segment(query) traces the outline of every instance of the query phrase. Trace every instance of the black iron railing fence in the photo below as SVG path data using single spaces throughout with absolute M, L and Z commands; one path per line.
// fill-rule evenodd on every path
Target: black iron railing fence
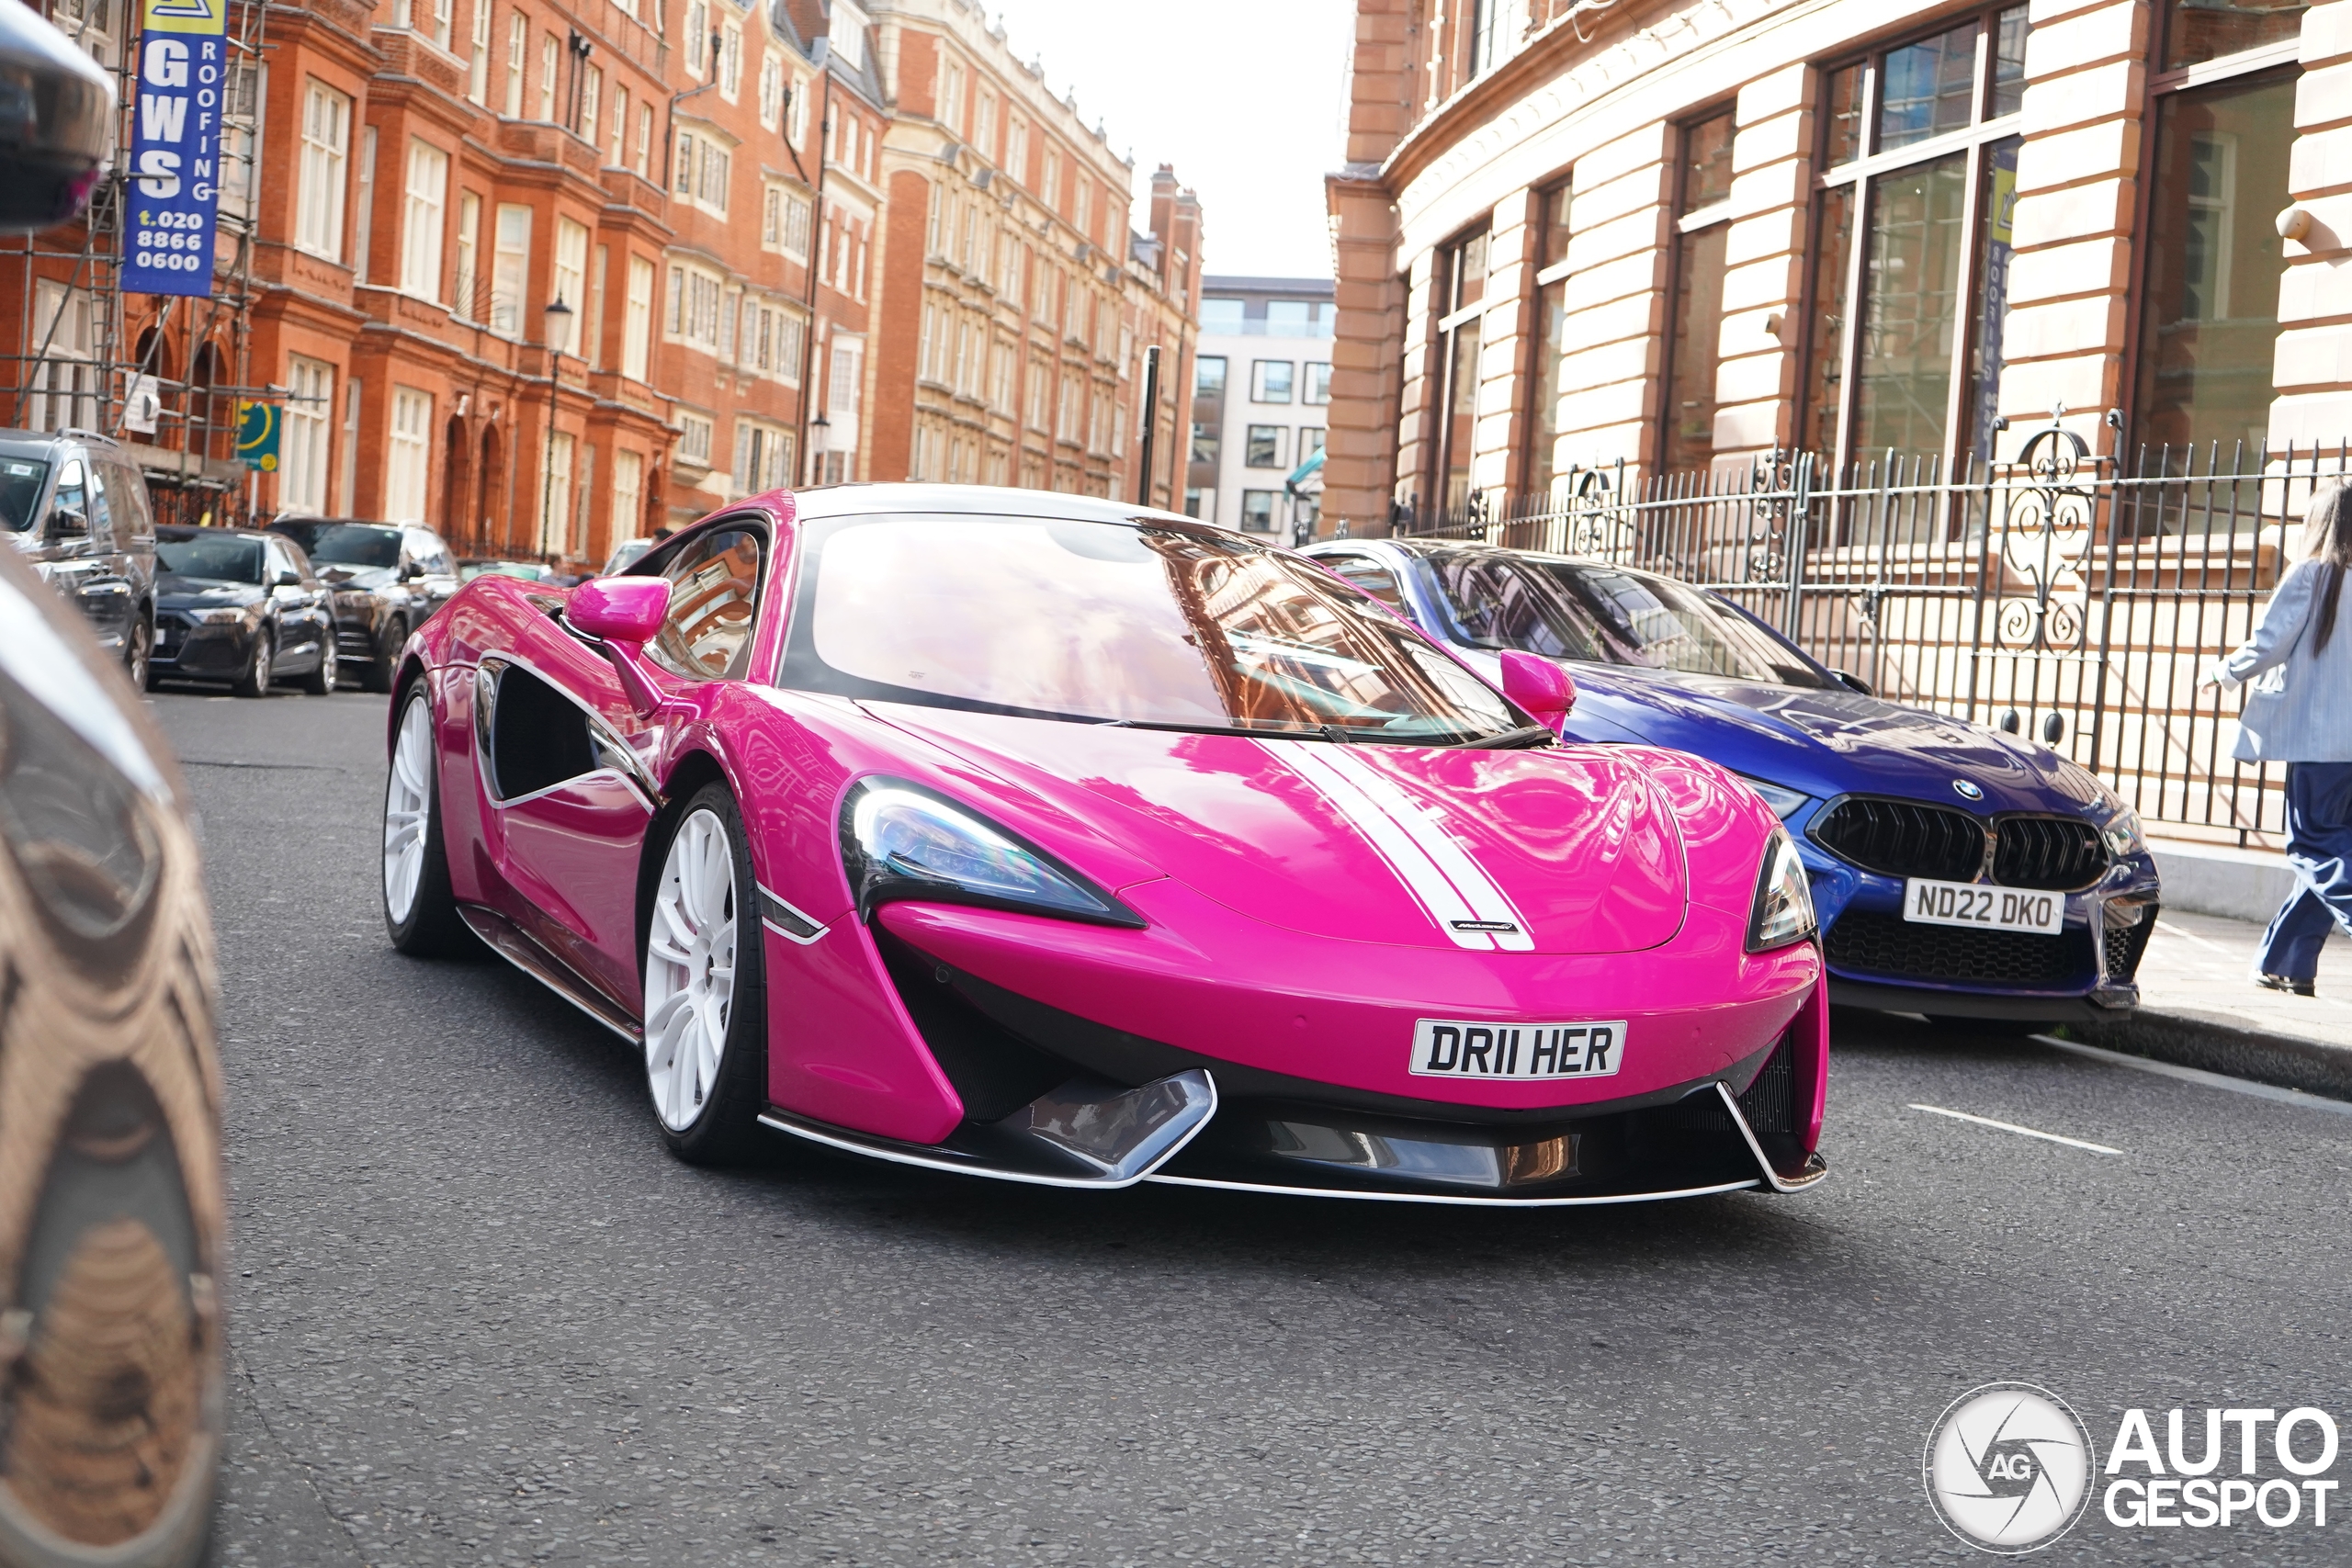
M 1634 478 L 1624 466 L 1575 469 L 1542 498 L 1478 497 L 1452 513 L 1396 507 L 1393 531 L 1600 558 L 1703 584 L 1774 626 L 1818 658 L 1892 698 L 2041 739 L 2107 780 L 2146 820 L 2247 840 L 2283 830 L 2281 769 L 2235 762 L 2229 755 L 2240 700 L 2199 683 L 2205 664 L 2245 638 L 2301 536 L 2301 518 L 2314 490 L 2345 475 L 2346 448 L 2145 449 L 2123 471 L 2056 423 L 2031 435 L 2018 457 L 1947 479 L 1930 462 L 1894 457 L 1831 475 L 1808 456 L 1774 454 L 1743 473 Z

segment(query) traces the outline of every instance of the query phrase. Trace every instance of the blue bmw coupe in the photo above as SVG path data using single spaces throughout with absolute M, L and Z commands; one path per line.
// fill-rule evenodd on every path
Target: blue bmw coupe
M 2044 747 L 2007 733 L 1873 696 L 1857 681 L 1824 666 L 1724 599 L 1669 578 L 1593 561 L 1460 542 L 1404 540 L 1327 541 L 1306 551 L 1498 680 L 1501 651 L 1514 648 L 1561 660 L 1579 691 L 1566 732 L 1577 740 L 1655 743 L 1702 755 L 1745 775 L 1788 824 L 1810 874 L 1836 1003 L 1928 1015 L 2028 1025 L 2113 1017 L 2137 1005 L 2136 969 L 2159 908 L 2158 874 L 2134 813 L 2089 773 Z

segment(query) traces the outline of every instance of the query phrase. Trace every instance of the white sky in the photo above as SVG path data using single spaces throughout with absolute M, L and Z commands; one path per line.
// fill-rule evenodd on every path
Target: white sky
M 1352 27 L 1352 0 L 1179 0 L 1171 6 L 1121 0 L 982 0 L 1018 59 L 1042 61 L 1046 83 L 1057 96 L 1073 91 L 1084 123 L 1104 125 L 1113 150 L 1135 159 L 1136 229 L 1147 229 L 1148 179 L 1160 163 L 1173 164 L 1178 179 L 1199 192 L 1205 218 L 1204 271 L 1228 275 L 1329 276 L 1331 268 L 1321 179 L 1341 162 L 1343 124 L 1340 94 Z

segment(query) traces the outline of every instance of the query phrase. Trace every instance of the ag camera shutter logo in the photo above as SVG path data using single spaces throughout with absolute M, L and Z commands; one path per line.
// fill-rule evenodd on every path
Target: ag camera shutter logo
M 2060 1538 L 2079 1520 L 2089 1500 L 2095 1456 L 2087 1430 L 2071 1407 L 2049 1390 L 2023 1382 L 1997 1382 L 1974 1388 L 1951 1403 L 1931 1427 L 1923 1458 L 1923 1479 L 1930 1504 L 1942 1523 L 1966 1544 L 2000 1555 L 2018 1555 L 2037 1551 Z

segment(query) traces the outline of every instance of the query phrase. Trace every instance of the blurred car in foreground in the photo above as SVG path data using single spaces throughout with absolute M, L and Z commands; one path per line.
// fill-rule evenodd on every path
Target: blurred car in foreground
M 340 659 L 357 667 L 363 688 L 372 692 L 389 692 L 392 666 L 412 632 L 442 606 L 459 586 L 456 562 L 447 544 L 433 530 L 419 525 L 307 518 L 280 518 L 269 529 L 297 541 L 331 591 Z
M 486 944 L 640 1050 L 653 1119 L 682 1158 L 731 1159 L 765 1128 L 879 1159 L 1016 1181 L 1116 1189 L 1148 1179 L 1340 1198 L 1536 1207 L 1809 1186 L 1815 1179 L 1828 1032 L 1810 903 L 1788 835 L 1762 800 L 1713 763 L 1654 748 L 1557 745 L 1569 683 L 1544 660 L 1510 654 L 1499 693 L 1371 601 L 1291 552 L 1188 518 L 1065 494 L 894 483 L 754 497 L 668 539 L 625 574 L 551 595 L 500 577 L 477 578 L 404 654 L 390 723 L 381 884 L 389 936 L 413 953 Z
M 153 522 L 145 480 L 118 443 L 91 432 L 44 433 L 0 430 L 0 525 L 40 576 L 81 609 L 102 647 L 120 657 L 134 686 L 142 685 L 155 635 Z
M 1580 695 L 1567 732 L 1587 740 L 1643 742 L 1692 751 L 1745 775 L 1789 825 L 1807 871 L 1823 930 L 1832 1002 L 2024 1026 L 2116 1017 L 2137 1005 L 2136 968 L 2158 913 L 2158 874 L 2134 813 L 2084 768 L 2022 737 L 1874 696 L 1718 595 L 1663 576 L 1601 562 L 1447 540 L 1324 541 L 1306 552 L 1490 673 L 1506 649 L 1542 654 L 1571 671 Z
M 0 952 L 6 958 L 6 1051 L 0 1063 L 0 1564 L 19 1568 L 97 1564 L 177 1568 L 198 1558 L 209 1532 L 223 1418 L 223 1337 L 217 1290 L 225 1236 L 213 950 L 198 852 L 180 781 L 107 652 L 19 560 L 0 558 Z
M 293 540 L 261 531 L 169 525 L 158 530 L 157 643 L 151 668 L 150 683 L 168 679 L 229 682 L 240 696 L 264 697 L 275 681 L 299 677 L 305 691 L 324 695 L 336 690 L 338 679 L 334 621 L 328 591 Z
M 529 581 L 558 584 L 563 581 L 552 568 L 541 562 L 481 558 L 463 558 L 458 562 L 458 576 L 461 585 L 483 575 L 507 576 Z

